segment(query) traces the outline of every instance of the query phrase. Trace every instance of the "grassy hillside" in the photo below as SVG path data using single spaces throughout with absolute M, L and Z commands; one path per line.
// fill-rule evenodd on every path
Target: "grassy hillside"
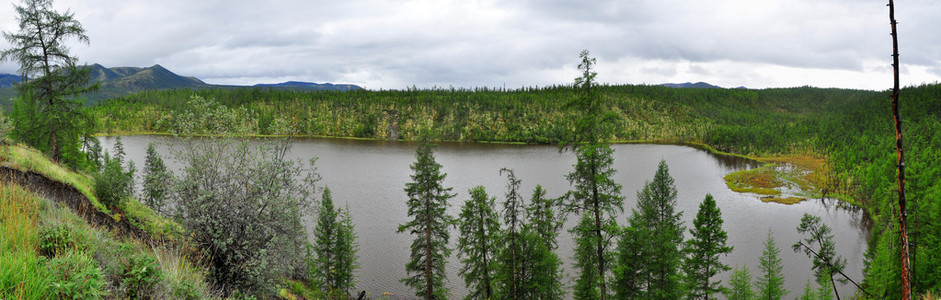
M 113 210 L 109 210 L 96 201 L 89 176 L 72 172 L 49 161 L 37 152 L 19 145 L 2 145 L 0 149 L 3 177 L 0 183 L 0 299 L 63 299 L 138 298 L 145 297 L 183 299 L 196 299 L 217 296 L 217 292 L 207 284 L 205 271 L 193 263 L 201 260 L 181 243 L 172 242 L 179 230 L 177 224 L 158 216 L 132 199 Z M 94 218 L 98 214 L 108 215 L 111 219 Z M 121 224 L 135 228 L 131 230 L 122 230 Z M 75 208 L 86 202 L 85 210 Z M 70 190 L 82 196 L 70 196 Z M 24 175 L 30 179 L 21 180 Z

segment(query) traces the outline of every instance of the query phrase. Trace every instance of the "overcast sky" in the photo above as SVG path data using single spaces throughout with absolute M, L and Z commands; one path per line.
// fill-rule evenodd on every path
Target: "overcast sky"
M 746 86 L 751 88 L 805 86 L 836 87 L 881 90 L 891 88 L 891 41 L 886 0 L 581 0 L 577 1 L 555 0 L 419 0 L 265 1 L 249 0 L 58 0 L 54 6 L 58 11 L 71 10 L 86 29 L 91 45 L 72 43 L 72 52 L 86 63 L 99 63 L 108 67 L 161 65 L 181 75 L 195 76 L 211 84 L 277 83 L 289 80 L 356 84 L 371 89 L 400 89 L 414 85 L 420 87 L 537 86 L 569 84 L 579 75 L 576 67 L 580 50 L 587 49 L 598 59 L 598 81 L 614 84 L 650 84 L 703 81 L 726 87 Z M 941 78 L 941 0 L 904 0 L 897 6 L 903 85 L 934 83 Z M 12 1 L 0 9 L 0 30 L 17 30 Z M 0 63 L 0 73 L 14 73 L 19 67 L 11 62 Z

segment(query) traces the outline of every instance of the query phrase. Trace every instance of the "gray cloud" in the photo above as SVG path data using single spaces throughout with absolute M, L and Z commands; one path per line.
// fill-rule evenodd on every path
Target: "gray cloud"
M 887 64 L 891 50 L 885 1 L 817 0 L 729 0 L 707 1 L 681 0 L 609 0 L 587 1 L 549 0 L 474 0 L 244 1 L 59 0 L 57 9 L 70 8 L 87 28 L 92 46 L 74 45 L 72 50 L 84 61 L 112 66 L 146 66 L 159 63 L 178 73 L 192 75 L 213 83 L 240 84 L 294 80 L 361 84 L 371 88 L 400 88 L 413 85 L 428 87 L 521 86 L 569 84 L 576 75 L 577 52 L 587 48 L 599 59 L 602 81 L 612 83 L 659 83 L 663 81 L 704 81 L 731 86 L 825 85 L 864 88 L 881 84 L 875 65 Z M 933 28 L 941 28 L 941 4 L 935 0 L 914 0 L 899 4 L 898 12 L 903 63 L 924 70 L 909 80 L 916 83 L 937 81 L 941 67 L 941 37 Z M 15 29 L 13 10 L 0 7 L 0 26 L 7 31 Z M 0 72 L 14 72 L 17 66 L 4 62 Z

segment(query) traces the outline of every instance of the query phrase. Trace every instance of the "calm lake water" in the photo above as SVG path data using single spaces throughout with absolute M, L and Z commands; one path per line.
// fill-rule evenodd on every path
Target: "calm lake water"
M 867 233 L 861 211 L 835 208 L 833 200 L 809 200 L 793 205 L 761 202 L 756 195 L 731 192 L 721 178 L 732 171 L 757 167 L 753 161 L 714 155 L 691 147 L 667 145 L 633 145 L 614 145 L 615 180 L 623 186 L 622 192 L 625 197 L 625 212 L 617 220 L 623 225 L 632 208 L 636 207 L 636 192 L 652 178 L 660 160 L 666 160 L 678 189 L 678 208 L 687 227 L 691 226 L 699 205 L 706 194 L 711 192 L 720 207 L 730 244 L 735 247 L 731 255 L 721 259 L 733 268 L 747 264 L 753 275 L 757 275 L 758 260 L 768 231 L 772 231 L 783 259 L 789 298 L 799 297 L 808 278 L 812 278 L 811 261 L 802 253 L 794 253 L 789 247 L 801 238 L 795 230 L 804 212 L 816 215 L 833 228 L 837 250 L 848 262 L 845 273 L 857 281 L 861 280 Z M 395 232 L 399 224 L 407 222 L 404 187 L 412 172 L 409 167 L 415 159 L 416 143 L 327 139 L 299 139 L 294 144 L 289 157 L 304 160 L 319 156 L 318 166 L 325 185 L 329 186 L 337 206 L 350 206 L 360 243 L 357 290 L 366 290 L 373 299 L 388 293 L 394 298 L 414 298 L 413 292 L 398 281 L 406 276 L 405 268 L 412 236 Z M 571 153 L 559 153 L 556 146 L 441 143 L 434 152 L 446 175 L 445 183 L 458 195 L 451 201 L 450 214 L 457 216 L 464 201 L 469 199 L 468 188 L 483 185 L 488 194 L 497 197 L 498 206 L 504 198 L 506 178 L 498 173 L 502 167 L 514 169 L 518 178 L 522 180 L 521 193 L 528 198 L 537 183 L 545 188 L 549 197 L 558 197 L 571 188 L 563 176 L 572 170 L 575 160 Z M 142 171 L 146 146 L 153 141 L 173 169 L 176 165 L 167 157 L 174 138 L 152 136 L 126 136 L 122 138 L 128 156 Z M 559 254 L 563 259 L 568 287 L 573 285 L 576 276 L 571 266 L 573 242 L 567 231 L 577 222 L 572 215 L 559 238 Z M 462 298 L 466 292 L 463 280 L 458 275 L 459 262 L 454 251 L 448 266 L 448 286 L 455 299 Z M 115 141 L 114 137 L 101 137 L 103 147 L 110 151 Z M 850 284 L 840 286 L 841 296 L 855 293 Z M 456 243 L 457 229 L 452 229 L 452 248 Z M 717 276 L 726 283 L 730 271 Z

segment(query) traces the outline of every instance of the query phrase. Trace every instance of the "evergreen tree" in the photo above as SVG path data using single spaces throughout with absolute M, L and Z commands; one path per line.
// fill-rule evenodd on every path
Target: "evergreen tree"
M 818 284 L 831 287 L 837 299 L 840 299 L 833 277 L 839 273 L 842 277 L 842 272 L 846 264 L 846 260 L 836 254 L 835 245 L 831 228 L 827 225 L 822 223 L 821 218 L 805 213 L 797 229 L 799 233 L 809 235 L 804 239 L 795 243 L 792 247 L 795 252 L 803 250 L 807 255 L 813 259 L 812 271 L 813 270 Z M 849 279 L 844 277 L 838 281 L 844 283 Z
M 336 263 L 334 267 L 336 280 L 336 284 L 335 288 L 340 294 L 340 298 L 345 298 L 353 294 L 356 281 L 353 273 L 359 268 L 357 261 L 359 248 L 358 239 L 352 219 L 351 213 L 349 207 L 343 210 L 338 210 L 339 220 L 336 243 L 335 247 L 336 251 Z
M 688 240 L 684 249 L 687 256 L 684 265 L 685 277 L 687 285 L 689 299 L 709 299 L 715 294 L 721 292 L 721 281 L 710 282 L 711 278 L 723 271 L 728 271 L 730 267 L 719 261 L 720 255 L 727 255 L 732 251 L 733 247 L 726 245 L 727 234 L 722 228 L 723 219 L 712 195 L 708 194 L 700 205 L 697 215 L 693 222 L 694 227 L 690 231 L 692 239 Z
M 545 243 L 547 248 L 552 251 L 558 248 L 557 239 L 558 234 L 563 224 L 563 220 L 557 217 L 554 207 L 556 206 L 555 199 L 547 198 L 545 190 L 539 184 L 535 188 L 529 204 L 526 208 L 526 214 L 530 227 Z
M 464 278 L 468 293 L 466 299 L 492 299 L 494 294 L 496 266 L 497 268 L 496 254 L 499 249 L 496 244 L 499 240 L 499 217 L 494 209 L 494 198 L 489 197 L 481 185 L 468 190 L 472 198 L 464 202 L 459 219 L 460 236 L 458 240 L 458 256 L 463 264 L 459 274 Z
M 0 61 L 12 60 L 19 63 L 23 81 L 18 85 L 19 93 L 14 102 L 14 120 L 16 136 L 28 144 L 49 154 L 53 160 L 76 168 L 84 166 L 84 157 L 80 152 L 81 140 L 91 138 L 95 121 L 84 111 L 84 101 L 76 97 L 99 88 L 97 84 L 89 85 L 89 68 L 75 65 L 79 58 L 69 55 L 67 39 L 74 38 L 83 43 L 90 43 L 84 29 L 71 12 L 62 13 L 52 10 L 52 0 L 23 0 L 21 5 L 15 5 L 19 27 L 19 32 L 4 32 L 4 36 L 12 47 L 0 52 Z
M 681 282 L 681 260 L 683 256 L 680 247 L 683 242 L 683 234 L 685 228 L 681 220 L 682 212 L 676 212 L 677 192 L 673 179 L 669 173 L 669 167 L 662 159 L 652 181 L 648 182 L 637 194 L 638 200 L 637 209 L 633 212 L 637 217 L 636 231 L 650 239 L 646 241 L 645 255 L 647 262 L 646 271 L 648 276 L 647 299 L 678 299 L 683 294 Z
M 564 295 L 564 290 L 562 284 L 563 275 L 561 265 L 561 260 L 556 252 L 558 231 L 561 227 L 563 222 L 562 218 L 557 218 L 554 209 L 556 200 L 545 197 L 545 191 L 538 184 L 535 189 L 530 202 L 526 209 L 528 223 L 524 225 L 521 252 L 526 254 L 522 256 L 526 262 L 525 269 L 530 271 L 520 281 L 520 289 L 523 290 L 522 299 L 561 299 Z
M 751 300 L 756 298 L 752 286 L 752 277 L 747 267 L 743 266 L 740 268 L 734 270 L 729 280 L 729 288 L 723 292 L 726 296 L 728 300 Z
M 581 299 L 604 299 L 607 295 L 608 290 L 605 282 L 608 272 L 611 268 L 611 239 L 618 234 L 619 228 L 615 221 L 614 217 L 623 211 L 623 198 L 620 194 L 621 185 L 614 182 L 613 151 L 607 144 L 591 144 L 576 148 L 577 160 L 574 171 L 566 176 L 575 189 L 566 194 L 567 201 L 565 208 L 570 212 L 584 212 L 578 226 L 571 230 L 576 239 L 576 268 L 580 274 L 575 287 L 575 297 Z
M 758 291 L 758 299 L 776 300 L 781 299 L 789 293 L 784 287 L 783 264 L 779 256 L 780 252 L 769 230 L 765 243 L 764 241 L 765 249 L 760 258 L 759 264 L 760 276 L 756 280 L 755 284 Z
M 317 222 L 314 229 L 314 240 L 313 249 L 316 255 L 312 268 L 312 286 L 323 289 L 330 298 L 343 299 L 349 296 L 355 282 L 353 272 L 358 268 L 357 259 L 358 245 L 351 215 L 348 208 L 346 210 L 335 208 L 331 193 L 329 188 L 324 188 L 320 203 L 317 209 Z
M 499 276 L 501 279 L 498 285 L 500 289 L 500 296 L 507 299 L 520 299 L 522 291 L 519 286 L 519 274 L 521 267 L 523 257 L 521 237 L 523 215 L 525 207 L 519 191 L 521 180 L 517 179 L 513 170 L 504 168 L 500 170 L 501 174 L 506 173 L 508 181 L 507 184 L 506 200 L 504 203 L 503 213 L 504 223 L 506 227 L 502 236 L 502 243 L 504 247 L 501 251 Z
M 316 254 L 315 273 L 313 280 L 328 292 L 332 292 L 337 285 L 335 264 L 337 254 L 335 248 L 339 231 L 340 224 L 337 223 L 338 213 L 334 206 L 331 193 L 329 187 L 325 187 L 322 194 L 320 204 L 316 209 L 317 213 L 317 222 L 314 229 L 314 250 Z
M 646 290 L 649 280 L 649 272 L 646 259 L 648 258 L 647 252 L 649 248 L 648 245 L 650 238 L 647 230 L 638 230 L 639 223 L 636 214 L 632 214 L 632 217 L 628 220 L 629 225 L 622 231 L 617 247 L 617 264 L 614 268 L 615 283 L 614 289 L 617 299 L 646 299 Z
M 799 299 L 802 300 L 815 300 L 818 298 L 817 297 L 816 293 L 812 287 L 811 282 L 808 278 L 801 296 Z
M 154 209 L 157 213 L 164 214 L 166 200 L 169 195 L 169 188 L 171 184 L 170 180 L 172 175 L 165 165 L 163 160 L 156 151 L 155 147 L 153 143 L 149 143 L 146 152 L 143 184 L 143 199 L 146 205 Z
M 401 224 L 398 228 L 399 233 L 406 232 L 416 236 L 411 246 L 410 260 L 406 265 L 406 270 L 410 277 L 400 280 L 415 290 L 417 296 L 427 299 L 446 299 L 448 292 L 444 285 L 446 278 L 445 267 L 447 258 L 450 254 L 451 250 L 447 247 L 450 235 L 448 229 L 454 222 L 453 218 L 447 215 L 448 200 L 454 197 L 450 192 L 453 188 L 443 186 L 443 181 L 447 174 L 441 172 L 441 165 L 436 162 L 430 145 L 423 143 L 418 148 L 416 152 L 416 161 L 410 168 L 415 172 L 411 176 L 412 182 L 406 183 L 408 215 L 412 219 L 405 224 Z

